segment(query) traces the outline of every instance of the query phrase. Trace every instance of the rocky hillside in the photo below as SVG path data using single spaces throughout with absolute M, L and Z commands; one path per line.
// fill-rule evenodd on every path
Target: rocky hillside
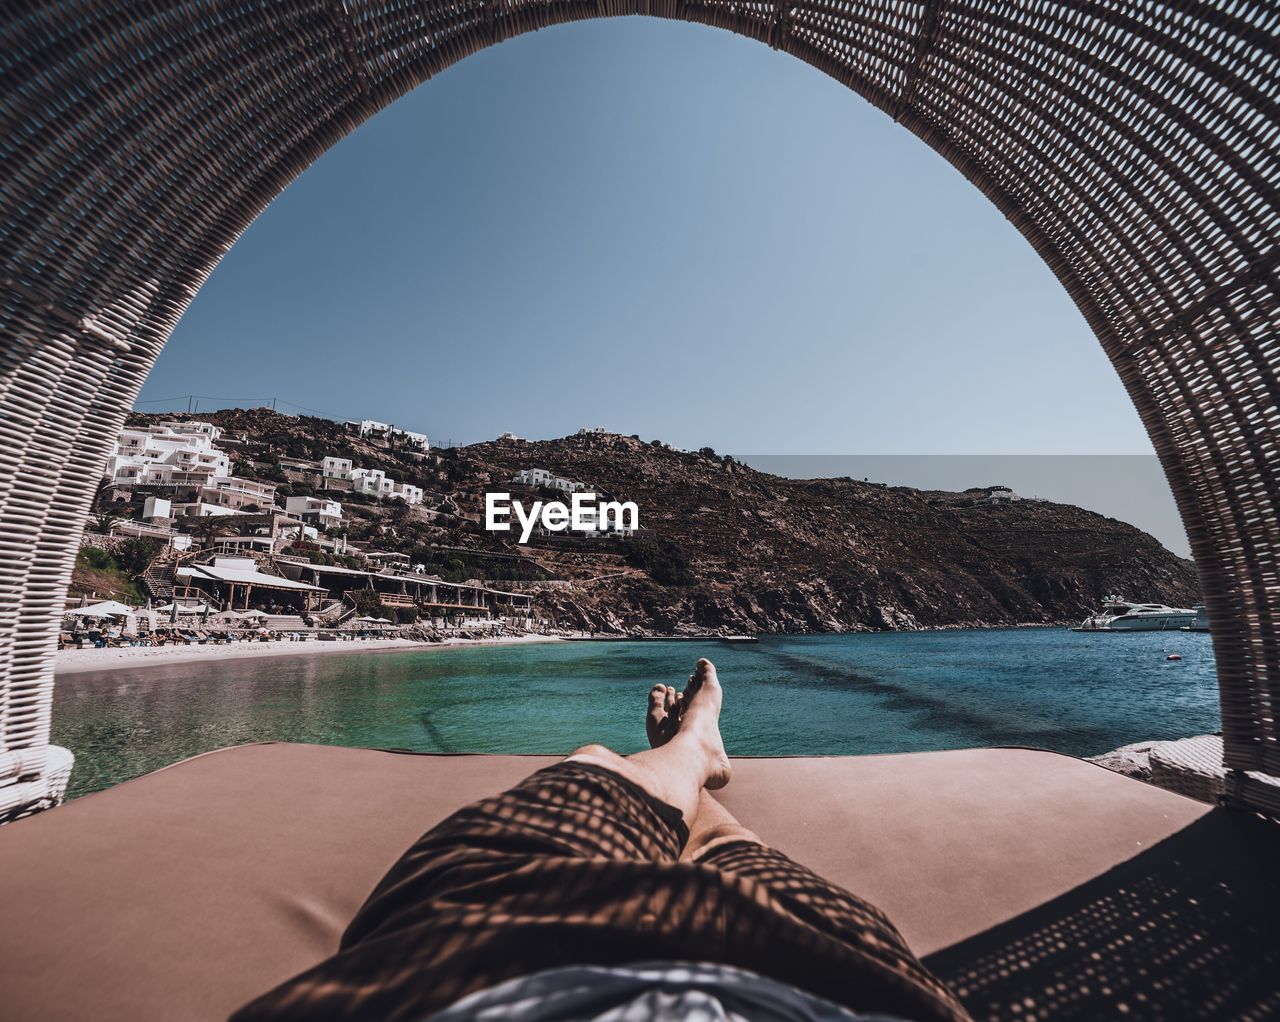
M 1110 593 L 1186 606 L 1198 601 L 1195 568 L 1134 527 L 1075 507 L 1045 502 L 982 503 L 986 491 L 934 492 L 842 479 L 792 480 L 761 473 L 709 452 L 683 453 L 623 436 L 576 436 L 548 442 L 493 442 L 462 450 L 468 476 L 501 480 L 520 467 L 541 466 L 640 505 L 642 525 L 658 544 L 672 543 L 690 571 L 683 584 L 659 585 L 646 576 L 625 575 L 579 586 L 556 600 L 567 613 L 578 607 L 584 619 L 604 618 L 616 627 L 678 631 L 687 627 L 796 632 L 1078 622 Z
M 352 524 L 382 547 L 400 549 L 432 565 L 491 579 L 526 579 L 545 611 L 566 625 L 604 630 L 802 632 L 1079 622 L 1108 594 L 1187 607 L 1198 600 L 1195 568 L 1134 527 L 1072 506 L 1032 501 L 986 504 L 984 489 L 958 493 L 916 490 L 845 479 L 791 480 L 759 472 L 709 451 L 690 453 L 609 433 L 538 442 L 498 441 L 415 457 L 359 441 L 334 423 L 255 410 L 207 415 L 247 443 L 229 449 L 263 473 L 264 459 L 339 454 L 388 469 L 427 489 L 425 505 L 409 514 L 355 506 Z M 514 471 L 535 466 L 588 484 L 599 493 L 638 503 L 644 534 L 638 540 L 552 540 L 521 548 L 511 543 L 512 534 L 485 534 L 480 525 L 485 490 L 505 490 Z

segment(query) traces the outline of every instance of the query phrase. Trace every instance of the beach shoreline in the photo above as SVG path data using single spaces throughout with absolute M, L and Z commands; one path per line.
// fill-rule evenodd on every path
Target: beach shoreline
M 221 663 L 296 657 L 346 655 L 366 653 L 419 652 L 470 647 L 519 645 L 563 641 L 557 636 L 526 635 L 476 639 L 450 638 L 437 643 L 395 638 L 342 641 L 295 640 L 272 640 L 268 642 L 242 642 L 223 645 L 145 646 L 93 649 L 64 649 L 57 653 L 55 679 L 60 680 L 80 674 L 146 670 L 190 663 Z

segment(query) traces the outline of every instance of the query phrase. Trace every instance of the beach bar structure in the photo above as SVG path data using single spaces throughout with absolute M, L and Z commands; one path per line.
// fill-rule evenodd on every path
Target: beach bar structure
M 190 564 L 178 566 L 174 572 L 178 584 L 175 588 L 175 599 L 180 602 L 196 599 L 210 599 L 223 610 L 248 610 L 260 603 L 271 603 L 288 607 L 303 615 L 318 606 L 325 594 L 323 587 L 306 582 L 263 572 L 252 558 L 216 557 L 208 564 Z
M 323 591 L 332 599 L 342 599 L 350 593 L 362 590 L 374 593 L 382 606 L 391 609 L 417 608 L 428 616 L 448 618 L 484 617 L 529 617 L 532 612 L 532 598 L 527 594 L 511 593 L 470 584 L 446 582 L 429 575 L 398 570 L 366 571 L 346 567 L 314 564 L 280 558 L 276 564 L 288 578 L 307 583 Z
M 59 619 L 87 512 L 132 402 L 174 328 L 223 255 L 276 196 L 353 128 L 465 57 L 524 33 L 588 18 L 646 14 L 734 31 L 826 73 L 934 149 L 1005 215 L 1073 299 L 1134 402 L 1170 485 L 1189 538 L 1212 631 L 1222 709 L 1220 747 L 1184 765 L 1215 779 L 1217 807 L 1045 751 L 992 749 L 893 756 L 741 761 L 727 805 L 765 839 L 879 904 L 980 1018 L 1270 1018 L 1280 1004 L 1280 955 L 1276 944 L 1280 737 L 1280 8 L 1271 0 L 1200 2 L 969 0 L 767 2 L 647 0 L 441 3 L 437 0 L 288 0 L 254 4 L 201 0 L 34 0 L 0 7 L 0 801 L 0 868 L 2 1012 L 13 1018 L 210 1021 L 324 957 L 390 861 L 437 818 L 538 766 L 525 757 L 434 757 L 284 744 L 224 749 L 59 807 L 71 757 L 49 741 Z

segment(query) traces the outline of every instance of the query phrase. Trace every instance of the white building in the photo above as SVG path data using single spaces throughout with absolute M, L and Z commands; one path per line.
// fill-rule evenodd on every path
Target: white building
M 208 436 L 212 442 L 222 438 L 224 431 L 220 428 L 207 421 L 195 421 L 165 420 L 157 423 L 157 426 L 167 428 L 177 433 L 198 433 Z
M 161 519 L 167 519 L 172 517 L 172 504 L 170 500 L 152 495 L 147 497 L 144 503 L 142 516 L 144 520 Z
M 353 465 L 352 460 L 330 456 L 322 459 L 321 464 L 322 477 L 328 479 L 350 480 L 352 475 Z
M 372 420 L 350 420 L 345 423 L 347 430 L 358 433 L 361 437 L 384 436 L 391 428 L 390 424 Z
M 392 496 L 402 498 L 408 505 L 417 505 L 422 503 L 424 492 L 422 488 L 406 483 L 393 484 Z
M 157 486 L 200 485 L 208 483 L 215 477 L 231 475 L 231 465 L 226 453 L 216 448 L 210 435 L 201 431 L 178 432 L 167 425 L 154 425 L 139 429 L 127 429 L 122 432 L 104 471 L 116 485 L 148 485 Z
M 198 500 L 236 510 L 256 509 L 265 512 L 275 507 L 276 484 L 229 476 L 212 479 L 208 485 L 201 487 Z
M 233 555 L 271 554 L 276 552 L 276 541 L 269 536 L 257 534 L 231 536 L 220 536 L 213 539 L 210 545 L 211 549 L 220 554 Z
M 348 430 L 359 434 L 362 438 L 379 439 L 398 439 L 412 446 L 425 450 L 429 449 L 429 438 L 424 434 L 398 428 L 391 424 L 373 420 L 350 420 L 345 425 Z
M 304 522 L 326 529 L 340 525 L 342 518 L 342 506 L 340 502 L 324 498 L 309 496 L 291 496 L 286 499 L 286 511 L 298 517 Z
M 547 486 L 553 475 L 548 469 L 530 468 L 518 472 L 511 478 L 511 483 L 526 486 Z
M 210 503 L 206 501 L 198 501 L 174 506 L 175 516 L 180 513 L 184 517 L 211 517 L 245 515 L 249 513 L 219 504 Z
M 626 523 L 626 516 L 622 515 L 610 516 L 602 523 L 599 508 L 587 507 L 580 510 L 579 515 L 588 535 L 598 538 L 625 538 L 634 534 L 636 529 Z
M 393 428 L 390 434 L 391 437 L 397 438 L 407 444 L 418 448 L 424 451 L 429 450 L 429 441 L 427 435 L 411 431 L 398 429 Z
M 548 470 L 539 468 L 532 468 L 522 470 L 514 475 L 511 480 L 512 484 L 534 487 L 541 486 L 567 493 L 581 492 L 587 489 L 586 484 L 565 478 L 556 476 Z
M 377 469 L 354 468 L 350 476 L 355 491 L 363 494 L 381 498 L 390 496 L 395 485 L 393 481 L 386 478 L 385 470 Z

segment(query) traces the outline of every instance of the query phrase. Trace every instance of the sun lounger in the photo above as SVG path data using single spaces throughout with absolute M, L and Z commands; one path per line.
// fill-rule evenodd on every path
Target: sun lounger
M 1127 1017 L 1185 1017 L 1185 1004 L 1215 1005 L 1216 1017 L 1267 1016 L 1265 1005 L 1280 1002 L 1280 953 L 1269 933 L 1276 906 L 1280 829 L 1244 814 L 1221 810 L 1067 757 L 1028 750 L 993 749 L 891 756 L 738 760 L 724 803 L 765 840 L 881 906 L 926 960 L 962 991 L 979 1018 L 1024 1019 L 1029 998 L 1039 1017 L 1094 1019 Z M 430 756 L 283 744 L 239 747 L 202 756 L 0 830 L 0 963 L 1 1015 L 14 1018 L 93 1018 L 102 1022 L 211 1021 L 333 951 L 344 926 L 392 861 L 426 828 L 460 805 L 500 789 L 553 759 L 505 756 Z

